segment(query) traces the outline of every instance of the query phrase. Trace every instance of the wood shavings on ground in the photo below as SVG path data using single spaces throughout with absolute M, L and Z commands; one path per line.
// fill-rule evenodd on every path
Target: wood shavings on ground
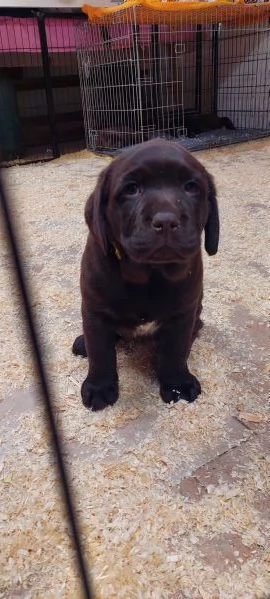
M 259 423 L 263 421 L 264 419 L 263 415 L 258 413 L 240 412 L 239 411 L 239 416 L 238 414 L 239 419 L 248 422 Z
M 81 332 L 79 280 L 80 260 L 87 233 L 83 214 L 84 205 L 100 171 L 110 161 L 83 151 L 46 164 L 14 167 L 5 171 L 12 201 L 12 209 L 23 247 L 23 258 L 33 295 L 33 301 L 50 379 L 57 421 L 62 431 L 64 451 L 74 487 L 87 561 L 94 581 L 95 599 L 268 599 L 270 586 L 270 513 L 268 367 L 267 359 L 269 294 L 267 252 L 269 234 L 266 222 L 269 181 L 269 141 L 265 140 L 195 154 L 214 176 L 218 187 L 221 218 L 221 247 L 215 259 L 204 256 L 205 272 L 204 328 L 192 351 L 189 368 L 201 379 L 204 394 L 193 404 L 179 403 L 169 407 L 162 403 L 151 368 L 151 346 L 146 343 L 118 344 L 118 361 L 121 393 L 117 405 L 96 415 L 84 409 L 80 400 L 80 386 L 87 369 L 86 361 L 72 356 L 71 346 L 75 336 Z M 0 523 L 2 542 L 0 562 L 0 598 L 49 599 L 79 599 L 80 595 L 71 536 L 64 519 L 48 436 L 45 432 L 34 369 L 26 341 L 17 294 L 12 286 L 13 267 L 4 244 L 1 253 L 1 343 L 0 462 Z

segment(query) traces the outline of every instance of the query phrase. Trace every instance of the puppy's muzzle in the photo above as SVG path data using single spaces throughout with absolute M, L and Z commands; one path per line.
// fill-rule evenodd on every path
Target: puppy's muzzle
M 172 213 L 168 212 L 158 212 L 153 218 L 151 223 L 151 227 L 157 232 L 161 235 L 161 234 L 165 234 L 170 233 L 177 230 L 180 225 L 180 221 L 177 216 Z

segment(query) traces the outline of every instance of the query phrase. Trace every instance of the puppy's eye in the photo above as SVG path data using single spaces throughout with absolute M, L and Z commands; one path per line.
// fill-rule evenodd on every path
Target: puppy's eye
M 185 191 L 192 194 L 195 194 L 199 192 L 199 186 L 197 182 L 192 180 L 187 182 L 186 182 L 184 186 Z
M 128 195 L 136 195 L 140 192 L 140 188 L 138 184 L 136 183 L 130 183 L 125 187 L 124 192 Z

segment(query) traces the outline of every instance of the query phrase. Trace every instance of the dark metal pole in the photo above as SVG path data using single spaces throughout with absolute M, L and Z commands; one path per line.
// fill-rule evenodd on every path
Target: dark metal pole
M 212 106 L 212 112 L 217 115 L 217 108 L 218 110 L 217 101 L 218 90 L 219 64 L 219 24 L 213 24 L 212 49 L 212 61 L 213 83 Z
M 196 43 L 196 71 L 195 94 L 195 108 L 197 113 L 201 113 L 202 107 L 202 26 L 197 24 Z
M 93 595 L 89 576 L 83 552 L 81 540 L 81 535 L 74 506 L 74 498 L 71 488 L 70 479 L 62 455 L 62 441 L 59 430 L 56 424 L 48 381 L 42 356 L 40 341 L 31 307 L 32 303 L 21 260 L 21 253 L 16 233 L 13 227 L 9 203 L 0 178 L 0 203 L 2 215 L 6 231 L 6 235 L 14 265 L 14 281 L 17 285 L 18 290 L 20 294 L 21 303 L 24 313 L 28 330 L 29 342 L 41 387 L 40 394 L 44 403 L 47 425 L 55 455 L 56 461 L 55 465 L 61 487 L 62 497 L 73 538 L 77 559 L 78 573 L 80 577 L 81 587 L 83 591 L 83 595 L 85 599 L 93 599 Z
M 159 86 L 158 88 L 159 80 L 159 27 L 156 23 L 152 25 L 151 42 L 153 63 L 153 104 L 154 102 L 153 112 L 155 124 L 159 130 L 159 107 L 158 109 L 159 101 Z M 163 120 L 165 115 L 162 114 Z
M 132 77 L 132 85 L 133 95 L 131 100 L 132 104 L 131 118 L 134 119 L 131 126 L 135 126 L 135 131 L 138 136 L 136 134 L 137 141 L 144 142 L 144 133 L 145 117 L 146 111 L 143 112 L 142 91 L 142 86 L 140 65 L 139 42 L 138 44 L 140 30 L 139 25 L 135 24 L 133 27 L 133 55 L 131 63 L 132 65 L 131 69 Z M 148 124 L 148 119 L 145 123 Z
M 39 11 L 34 13 L 37 16 L 41 48 L 42 62 L 47 103 L 47 110 L 49 123 L 51 134 L 52 146 L 53 154 L 54 158 L 58 158 L 60 155 L 58 143 L 57 141 L 56 124 L 52 84 L 50 69 L 50 63 L 48 49 L 47 38 L 45 24 L 45 14 Z

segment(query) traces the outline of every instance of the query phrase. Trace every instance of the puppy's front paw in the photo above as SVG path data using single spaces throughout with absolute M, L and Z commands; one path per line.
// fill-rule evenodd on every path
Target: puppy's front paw
M 110 380 L 103 382 L 99 384 L 95 384 L 88 376 L 82 384 L 81 393 L 82 399 L 84 406 L 91 409 L 95 411 L 103 410 L 106 406 L 113 405 L 117 401 L 118 397 L 118 380 Z
M 188 372 L 182 379 L 180 379 L 178 384 L 161 383 L 160 388 L 160 393 L 162 400 L 166 403 L 175 403 L 182 399 L 190 403 L 194 401 L 201 393 L 201 386 L 198 380 L 195 376 Z

